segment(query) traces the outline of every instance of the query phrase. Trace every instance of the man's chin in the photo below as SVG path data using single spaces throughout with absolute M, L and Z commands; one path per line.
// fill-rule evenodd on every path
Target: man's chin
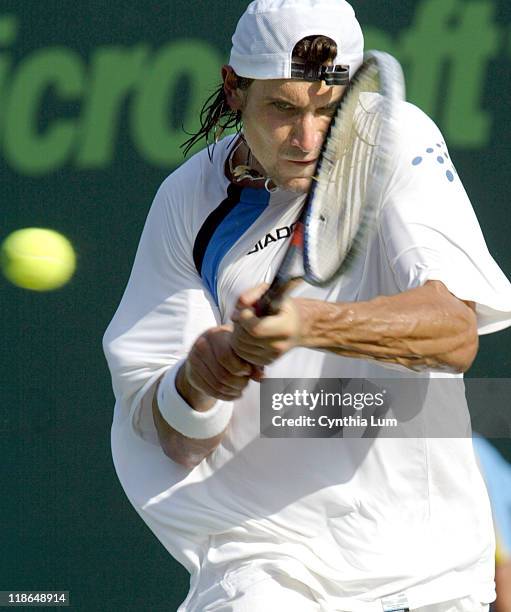
M 287 191 L 294 192 L 298 194 L 303 194 L 308 192 L 310 188 L 312 180 L 312 177 L 297 178 L 283 179 L 277 183 L 278 187 Z

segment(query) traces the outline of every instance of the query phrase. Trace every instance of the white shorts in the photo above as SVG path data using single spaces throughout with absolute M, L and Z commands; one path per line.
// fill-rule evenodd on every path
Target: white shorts
M 179 608 L 179 612 L 346 612 L 339 609 L 327 609 L 316 601 L 312 592 L 307 586 L 300 582 L 284 575 L 272 576 L 257 572 L 251 576 L 248 572 L 241 580 L 237 579 L 235 584 L 226 579 L 208 588 L 201 590 L 200 594 L 188 606 Z M 413 609 L 409 612 L 485 612 L 489 611 L 489 605 L 478 602 L 472 597 L 468 596 L 463 598 Z

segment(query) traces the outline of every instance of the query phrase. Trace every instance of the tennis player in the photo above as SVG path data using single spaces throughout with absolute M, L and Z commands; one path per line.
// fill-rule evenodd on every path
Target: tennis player
M 352 7 L 343 0 L 257 0 L 248 6 L 235 31 L 229 64 L 222 68 L 222 85 L 205 106 L 201 130 L 187 144 L 205 137 L 209 145 L 176 170 L 161 184 L 147 218 L 127 288 L 103 340 L 116 398 L 111 445 L 117 474 L 133 506 L 168 551 L 191 572 L 190 590 L 179 612 L 346 611 L 419 610 L 423 612 L 479 612 L 494 599 L 494 543 L 489 502 L 469 438 L 391 438 L 261 439 L 259 428 L 259 380 L 267 378 L 456 378 L 469 368 L 477 352 L 478 334 L 495 332 L 511 324 L 511 286 L 487 250 L 479 225 L 437 126 L 417 108 L 403 102 L 399 108 L 399 131 L 376 233 L 350 273 L 323 289 L 300 283 L 275 316 L 259 319 L 252 305 L 274 275 L 310 185 L 319 151 L 335 106 L 363 58 L 363 36 Z M 238 134 L 221 138 L 223 127 L 238 125 Z M 449 397 L 438 404 L 449 414 Z M 409 409 L 421 409 L 418 395 Z

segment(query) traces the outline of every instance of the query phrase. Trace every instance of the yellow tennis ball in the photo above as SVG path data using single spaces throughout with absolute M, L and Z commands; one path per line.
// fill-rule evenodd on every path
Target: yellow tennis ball
M 19 287 L 36 291 L 48 291 L 56 289 L 64 285 L 73 275 L 76 265 L 76 257 L 72 246 L 68 239 L 54 230 L 39 228 L 25 228 L 13 232 L 4 240 L 0 252 L 0 258 L 3 272 L 7 279 Z

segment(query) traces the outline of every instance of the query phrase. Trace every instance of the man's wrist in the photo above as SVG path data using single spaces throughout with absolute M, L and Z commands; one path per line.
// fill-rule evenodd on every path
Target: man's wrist
M 198 404 L 203 410 L 198 410 L 191 405 L 190 400 L 194 401 L 193 392 L 191 397 L 187 398 L 180 394 L 177 385 L 177 377 L 185 363 L 183 362 L 168 370 L 161 380 L 156 391 L 156 399 L 159 412 L 165 421 L 176 431 L 188 438 L 195 439 L 209 439 L 220 435 L 228 426 L 232 413 L 233 405 L 229 402 L 218 401 L 199 392 Z M 184 386 L 193 389 L 184 376 Z
M 186 371 L 187 361 L 185 360 L 181 365 L 176 375 L 175 382 L 176 389 L 180 396 L 189 404 L 192 409 L 202 412 L 211 409 L 216 401 L 216 399 L 204 393 L 190 384 Z
M 333 307 L 339 305 L 312 299 L 302 298 L 296 298 L 294 301 L 298 312 L 299 322 L 299 336 L 296 344 L 301 347 L 310 349 L 325 348 L 325 343 L 321 336 L 321 331 L 324 325 L 331 325 L 331 318 L 339 316 L 338 308 L 334 311 Z

